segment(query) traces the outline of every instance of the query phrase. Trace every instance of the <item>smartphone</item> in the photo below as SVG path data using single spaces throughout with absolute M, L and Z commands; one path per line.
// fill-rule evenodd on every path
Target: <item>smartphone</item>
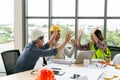
M 80 75 L 78 74 L 72 74 L 74 75 L 69 78 L 75 79 L 80 77 Z

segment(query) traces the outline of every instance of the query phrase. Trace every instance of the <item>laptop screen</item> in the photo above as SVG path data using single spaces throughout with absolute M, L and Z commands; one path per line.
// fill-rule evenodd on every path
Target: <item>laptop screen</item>
M 79 50 L 78 53 L 76 60 L 76 63 L 82 63 L 83 61 L 83 59 L 89 59 L 91 62 L 91 60 L 93 57 L 96 51 L 94 50 L 89 50 L 83 51 Z

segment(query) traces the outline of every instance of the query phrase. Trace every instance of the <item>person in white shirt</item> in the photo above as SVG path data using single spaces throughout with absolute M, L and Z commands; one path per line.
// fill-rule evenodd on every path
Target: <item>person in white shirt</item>
M 118 54 L 116 54 L 113 59 L 113 64 L 116 65 L 120 65 L 120 53 Z
M 70 58 L 71 58 L 74 52 L 76 44 L 76 42 L 73 38 L 71 41 L 73 47 L 72 47 L 69 51 L 67 47 L 64 47 L 59 54 L 58 52 L 56 56 L 53 56 L 47 57 L 47 60 L 54 59 L 65 59 L 65 55 Z M 58 42 L 60 38 L 60 34 L 61 30 L 59 26 L 55 25 L 51 26 L 50 31 L 50 36 L 52 36 L 54 32 L 54 28 L 53 27 L 55 27 L 57 32 L 58 32 L 57 36 L 52 46 L 50 46 L 51 48 L 52 49 L 57 47 L 61 45 L 61 44 L 62 43 Z

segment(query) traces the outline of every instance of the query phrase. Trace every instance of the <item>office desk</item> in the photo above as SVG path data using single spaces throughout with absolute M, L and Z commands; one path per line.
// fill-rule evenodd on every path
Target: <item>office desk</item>
M 35 80 L 36 75 L 33 75 L 31 74 L 32 70 L 27 71 L 23 72 L 10 75 L 3 77 L 0 78 L 0 80 Z
M 32 75 L 31 72 L 34 70 L 31 70 L 23 72 L 10 75 L 6 76 L 0 78 L 0 80 L 35 80 L 36 75 Z M 82 64 L 72 64 L 73 67 L 78 67 L 82 66 Z
M 81 76 L 85 76 L 85 75 L 89 78 L 86 80 L 97 80 L 97 79 L 101 74 L 101 73 L 106 71 L 104 70 L 109 70 L 113 71 L 114 69 L 113 70 L 110 68 L 109 67 L 105 69 L 104 67 L 104 69 L 96 68 L 97 69 L 92 68 L 82 67 L 82 64 L 71 64 L 73 65 L 67 68 L 63 69 L 64 72 L 65 70 L 65 74 L 62 76 L 56 76 L 55 74 L 56 80 L 74 80 L 69 78 L 74 74 L 80 74 Z M 35 80 L 36 76 L 36 75 L 37 74 L 33 75 L 30 73 L 34 70 L 30 70 L 28 71 L 27 71 L 15 74 L 3 77 L 0 78 L 0 80 Z M 120 71 L 118 71 L 119 73 L 120 75 Z

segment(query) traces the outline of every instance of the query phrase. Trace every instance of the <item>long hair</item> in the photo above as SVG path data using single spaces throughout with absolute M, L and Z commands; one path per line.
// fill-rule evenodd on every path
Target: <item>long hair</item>
M 101 31 L 97 29 L 95 32 L 95 34 L 98 38 L 98 39 L 102 41 L 103 39 L 102 32 Z

